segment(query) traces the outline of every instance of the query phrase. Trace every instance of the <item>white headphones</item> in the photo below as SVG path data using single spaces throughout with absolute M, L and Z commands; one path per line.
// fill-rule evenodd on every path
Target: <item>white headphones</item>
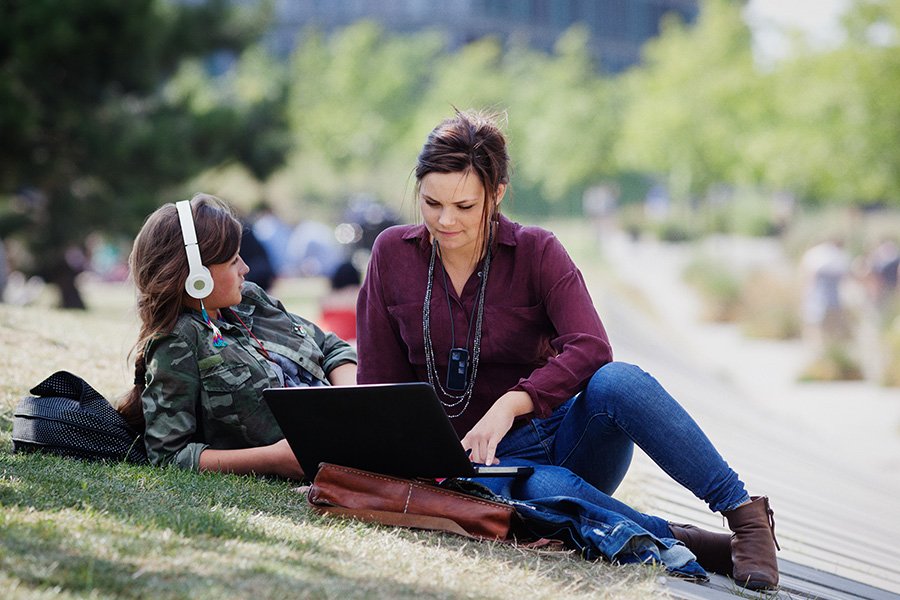
M 176 206 L 179 218 L 188 261 L 189 273 L 185 283 L 185 289 L 188 295 L 196 299 L 206 298 L 213 291 L 214 283 L 209 270 L 202 263 L 193 220 L 190 200 L 176 201 Z

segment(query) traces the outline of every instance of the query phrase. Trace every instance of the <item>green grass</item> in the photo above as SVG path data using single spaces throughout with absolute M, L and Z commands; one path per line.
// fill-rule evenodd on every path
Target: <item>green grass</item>
M 524 598 L 528 597 L 636 599 L 666 595 L 658 580 L 661 568 L 591 563 L 567 552 L 529 550 L 498 543 L 475 542 L 447 534 L 401 530 L 318 516 L 307 509 L 304 497 L 287 481 L 188 472 L 120 464 L 96 464 L 49 456 L 11 454 L 12 409 L 27 390 L 58 369 L 67 369 L 81 376 L 113 402 L 127 389 L 132 377 L 126 357 L 137 332 L 131 293 L 126 285 L 87 283 L 84 288 L 89 311 L 62 311 L 49 307 L 49 297 L 36 307 L 0 306 L 0 492 L 0 596 L 7 598 L 253 598 Z M 315 310 L 315 298 L 324 288 L 320 282 L 282 282 L 275 291 L 292 310 L 308 315 Z
M 58 597 L 193 598 L 359 598 L 466 597 L 476 589 L 475 597 L 510 597 L 520 593 L 574 597 L 617 597 L 616 588 L 639 595 L 650 592 L 653 568 L 596 566 L 565 553 L 540 553 L 493 543 L 477 543 L 447 535 L 391 529 L 313 515 L 287 483 L 232 476 L 196 475 L 175 470 L 123 465 L 92 465 L 48 457 L 27 457 L 0 454 L 0 575 L 23 597 L 49 595 Z

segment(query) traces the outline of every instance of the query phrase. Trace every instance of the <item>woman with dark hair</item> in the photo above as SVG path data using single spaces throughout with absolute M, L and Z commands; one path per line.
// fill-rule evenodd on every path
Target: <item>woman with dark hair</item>
M 515 223 L 502 216 L 500 206 L 509 184 L 509 161 L 505 137 L 493 120 L 480 114 L 460 112 L 439 124 L 427 137 L 415 170 L 417 203 L 423 224 L 391 227 L 377 239 L 358 302 L 359 383 L 429 381 L 435 388 L 474 463 L 536 464 L 534 475 L 523 479 L 487 481 L 499 493 L 523 500 L 559 495 L 576 496 L 628 516 L 653 534 L 682 540 L 706 567 L 732 575 L 739 584 L 752 589 L 774 588 L 778 580 L 772 512 L 765 497 L 750 497 L 741 482 L 696 423 L 653 377 L 633 365 L 613 361 L 609 340 L 579 270 L 552 232 Z M 630 465 L 634 443 L 640 446 L 662 469 L 727 519 L 734 536 L 712 533 L 641 514 L 611 498 Z
M 118 408 L 130 423 L 143 432 L 149 459 L 155 465 L 173 464 L 187 469 L 276 475 L 301 480 L 303 472 L 261 395 L 266 387 L 355 384 L 356 354 L 346 342 L 287 310 L 255 284 L 244 280 L 249 270 L 239 254 L 242 226 L 225 203 L 211 195 L 197 194 L 191 201 L 164 205 L 149 216 L 135 240 L 129 264 L 136 289 L 141 328 L 135 348 L 135 385 Z M 198 249 L 202 264 L 192 264 L 188 254 Z

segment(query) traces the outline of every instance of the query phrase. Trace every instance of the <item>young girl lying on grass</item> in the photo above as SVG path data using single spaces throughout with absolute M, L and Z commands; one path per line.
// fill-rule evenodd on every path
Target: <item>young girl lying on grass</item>
M 267 387 L 355 384 L 356 354 L 352 347 L 334 334 L 326 333 L 310 321 L 288 312 L 281 302 L 267 295 L 260 287 L 243 279 L 250 270 L 239 255 L 242 227 L 226 204 L 213 196 L 198 194 L 189 202 L 163 205 L 148 217 L 135 241 L 129 264 L 136 289 L 141 328 L 135 348 L 135 385 L 118 408 L 130 423 L 143 432 L 149 459 L 155 465 L 172 464 L 194 470 L 265 474 L 301 479 L 303 472 L 260 393 Z M 198 256 L 190 266 L 189 254 L 198 252 Z

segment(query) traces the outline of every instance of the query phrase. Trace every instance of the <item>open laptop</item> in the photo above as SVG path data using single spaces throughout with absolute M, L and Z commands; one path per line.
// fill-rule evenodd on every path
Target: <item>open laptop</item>
M 352 386 L 328 386 L 264 389 L 263 396 L 309 480 L 314 477 L 321 461 L 388 475 L 411 478 L 484 477 L 514 476 L 530 472 L 532 467 L 478 466 L 471 463 L 433 388 L 428 384 L 419 382 Z

